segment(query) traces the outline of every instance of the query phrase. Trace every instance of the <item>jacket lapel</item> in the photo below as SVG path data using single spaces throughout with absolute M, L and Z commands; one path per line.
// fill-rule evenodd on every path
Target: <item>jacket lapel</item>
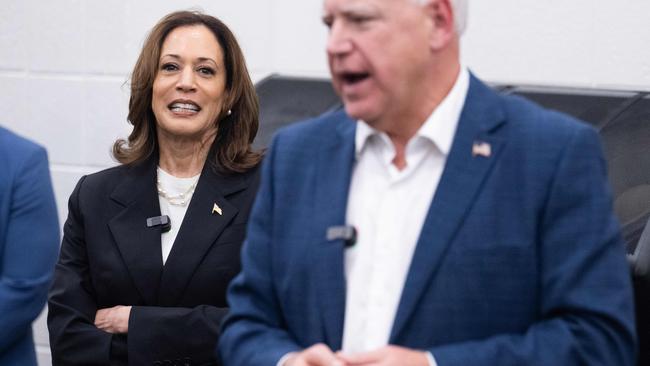
M 227 196 L 245 189 L 250 183 L 250 175 L 225 175 L 214 172 L 211 163 L 207 162 L 204 167 L 174 244 L 163 269 L 158 301 L 160 306 L 175 306 L 180 300 L 184 291 L 194 272 L 222 232 L 237 214 L 239 210 L 227 200 Z M 212 211 L 216 203 L 221 209 L 221 214 Z
M 147 228 L 146 223 L 147 218 L 160 215 L 160 211 L 156 186 L 156 159 L 152 158 L 142 164 L 129 168 L 125 179 L 115 188 L 110 197 L 114 201 L 125 208 L 110 220 L 108 225 L 128 270 L 145 304 L 154 304 L 162 270 L 161 233 L 161 228 Z
M 354 145 L 355 123 L 341 112 L 337 122 L 336 137 L 324 140 L 332 142 L 322 148 L 317 162 L 315 207 L 314 218 L 317 237 L 322 238 L 312 250 L 313 265 L 315 269 L 314 284 L 317 288 L 318 299 L 323 325 L 325 341 L 332 349 L 340 349 L 342 342 L 346 285 L 344 275 L 344 240 L 326 241 L 326 235 L 327 227 L 345 225 L 346 221 L 347 198 L 354 159 Z
M 413 257 L 400 302 L 391 334 L 390 342 L 397 342 L 422 295 L 426 291 L 448 247 L 452 243 L 455 236 L 489 172 L 497 159 L 504 145 L 504 141 L 500 137 L 501 126 L 505 121 L 505 117 L 496 94 L 472 75 L 467 97 L 448 159 L 421 232 Z M 482 142 L 489 144 L 491 152 L 486 156 L 473 154 L 473 145 Z

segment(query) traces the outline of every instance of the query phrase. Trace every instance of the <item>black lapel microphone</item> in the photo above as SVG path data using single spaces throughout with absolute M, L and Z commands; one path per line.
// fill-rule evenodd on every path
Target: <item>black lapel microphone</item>
M 344 240 L 345 247 L 348 248 L 354 246 L 357 240 L 357 231 L 355 227 L 348 225 L 342 226 L 332 226 L 328 228 L 326 233 L 326 237 L 328 241 L 340 240 Z
M 171 221 L 168 215 L 163 215 L 161 216 L 156 216 L 147 218 L 146 221 L 147 227 L 150 228 L 160 227 L 163 233 L 168 232 L 171 228 Z

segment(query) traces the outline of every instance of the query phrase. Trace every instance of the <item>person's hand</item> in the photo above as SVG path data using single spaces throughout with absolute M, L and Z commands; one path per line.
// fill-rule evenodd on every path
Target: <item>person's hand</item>
M 353 354 L 346 354 L 342 352 L 337 353 L 337 357 L 344 362 L 344 366 L 429 366 L 429 361 L 426 352 L 395 346 L 388 345 L 373 351 Z
M 128 324 L 131 308 L 131 306 L 125 306 L 120 305 L 109 308 L 99 309 L 96 314 L 94 323 L 96 327 L 110 333 L 128 333 Z
M 292 355 L 284 362 L 283 366 L 344 366 L 345 364 L 339 360 L 337 358 L 333 351 L 327 346 L 323 344 L 316 344 L 302 351 Z

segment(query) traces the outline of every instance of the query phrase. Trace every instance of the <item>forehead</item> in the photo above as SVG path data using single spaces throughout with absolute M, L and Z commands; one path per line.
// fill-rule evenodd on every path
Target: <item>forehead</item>
M 214 57 L 222 54 L 222 49 L 217 39 L 210 29 L 203 24 L 199 25 L 182 26 L 174 29 L 167 35 L 163 42 L 161 50 L 161 56 L 169 53 L 178 54 L 188 53 L 198 57 Z
M 325 13 L 350 12 L 358 11 L 377 10 L 387 10 L 395 6 L 404 6 L 407 2 L 411 2 L 413 0 L 323 0 L 323 8 Z

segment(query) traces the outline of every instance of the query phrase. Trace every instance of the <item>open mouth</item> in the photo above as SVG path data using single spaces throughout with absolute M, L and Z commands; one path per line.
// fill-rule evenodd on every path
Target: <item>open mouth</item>
M 180 102 L 176 101 L 168 105 L 168 107 L 172 112 L 177 113 L 198 113 L 201 109 L 198 105 L 192 102 L 186 101 Z
M 341 78 L 345 84 L 355 84 L 363 81 L 368 78 L 370 74 L 366 72 L 345 72 L 341 74 Z

